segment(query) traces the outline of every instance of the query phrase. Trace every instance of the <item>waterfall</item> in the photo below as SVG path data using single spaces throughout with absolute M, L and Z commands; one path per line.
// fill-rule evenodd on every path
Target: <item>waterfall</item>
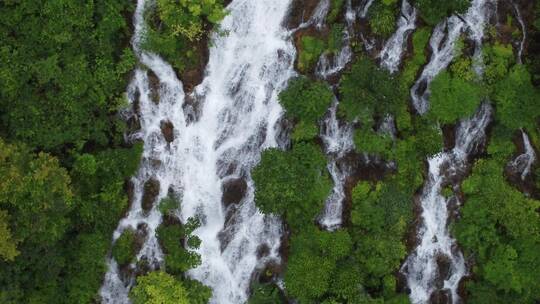
M 457 291 L 460 280 L 467 274 L 464 258 L 449 233 L 447 224 L 449 199 L 442 195 L 443 187 L 450 185 L 452 180 L 462 179 L 468 165 L 468 158 L 480 152 L 486 138 L 485 130 L 491 120 L 492 108 L 488 103 L 484 103 L 473 117 L 462 121 L 456 131 L 456 143 L 454 149 L 448 152 L 442 152 L 428 159 L 429 172 L 427 180 L 422 191 L 420 201 L 422 209 L 421 220 L 421 225 L 418 231 L 419 246 L 411 253 L 402 267 L 402 272 L 406 274 L 408 285 L 411 290 L 411 300 L 413 304 L 428 303 L 433 292 L 442 292 L 444 296 L 450 299 L 450 303 L 459 303 L 459 297 Z
M 481 46 L 483 37 L 484 27 L 490 13 L 491 13 L 490 4 L 497 0 L 473 0 L 470 7 L 464 17 L 456 16 L 451 16 L 437 25 L 434 30 L 429 43 L 432 53 L 429 63 L 424 68 L 419 78 L 411 89 L 411 95 L 414 107 L 418 113 L 423 114 L 427 111 L 429 106 L 428 99 L 430 93 L 429 86 L 431 82 L 442 70 L 446 69 L 453 59 L 456 54 L 456 44 L 463 30 L 466 29 L 469 34 L 469 38 L 475 43 L 475 51 L 474 55 L 475 61 L 474 67 L 477 74 L 482 74 L 482 55 Z
M 517 57 L 517 62 L 521 64 L 522 62 L 522 58 L 523 50 L 524 50 L 527 37 L 527 28 L 518 5 L 517 5 L 515 1 L 512 1 L 512 4 L 516 13 L 516 16 L 522 30 L 522 39 L 519 46 Z
M 407 0 L 402 0 L 401 14 L 397 24 L 397 31 L 389 38 L 379 56 L 381 60 L 381 66 L 394 73 L 398 70 L 405 47 L 404 43 L 407 41 L 409 35 L 415 28 L 417 13 L 416 9 L 412 6 L 411 6 Z
M 536 160 L 536 154 L 533 147 L 527 134 L 522 130 L 522 137 L 524 149 L 524 153 L 519 155 L 509 163 L 510 168 L 519 173 L 522 180 L 525 180 L 527 176 L 531 173 L 531 169 Z
M 327 168 L 330 173 L 334 186 L 330 195 L 326 200 L 324 209 L 318 220 L 319 224 L 327 230 L 334 230 L 340 227 L 342 223 L 343 213 L 343 204 L 345 197 L 345 182 L 347 177 L 350 176 L 352 168 L 349 167 L 347 163 L 339 162 L 339 159 L 343 157 L 349 152 L 354 150 L 353 135 L 354 130 L 352 124 L 340 124 L 337 118 L 337 110 L 339 102 L 335 99 L 326 117 L 321 123 L 321 132 L 320 136 L 324 144 L 326 154 L 328 155 L 328 163 Z
M 186 121 L 189 114 L 183 112 L 184 95 L 181 82 L 177 79 L 171 67 L 157 55 L 141 51 L 139 45 L 145 30 L 143 15 L 147 4 L 146 0 L 138 0 L 134 19 L 135 31 L 133 47 L 141 63 L 159 78 L 159 104 L 152 102 L 148 73 L 145 68 L 138 68 L 128 90 L 129 99 L 133 104 L 138 95 L 141 109 L 141 137 L 144 141 L 143 159 L 139 171 L 133 180 L 135 190 L 134 201 L 125 218 L 121 220 L 113 237 L 115 241 L 124 229 L 146 226 L 147 237 L 142 249 L 137 256 L 137 260 L 146 259 L 153 269 L 160 267 L 163 259 L 154 231 L 162 220 L 155 202 L 149 213 L 141 209 L 144 183 L 151 178 L 159 182 L 160 189 L 157 201 L 166 195 L 170 187 L 181 197 L 181 206 L 176 213 L 184 221 L 192 216 L 200 219 L 202 225 L 194 232 L 203 242 L 198 250 L 203 264 L 187 273 L 191 277 L 213 288 L 213 296 L 210 302 L 223 304 L 247 302 L 249 284 L 254 271 L 263 267 L 266 262 L 280 259 L 278 252 L 282 226 L 279 219 L 264 215 L 255 207 L 253 182 L 249 171 L 259 160 L 261 151 L 266 148 L 278 146 L 277 138 L 280 133 L 279 120 L 283 111 L 278 101 L 278 94 L 286 86 L 288 79 L 294 76 L 293 64 L 296 52 L 282 23 L 291 0 L 234 0 L 228 7 L 229 13 L 222 22 L 221 28 L 227 35 L 214 34 L 204 81 L 194 91 L 201 112 L 195 121 Z M 127 293 L 134 279 L 121 276 L 115 261 L 111 258 L 108 262 L 109 268 L 100 293 L 104 303 L 129 303 Z M 248 187 L 243 199 L 237 204 L 226 207 L 222 204 L 223 184 L 233 179 L 243 179 Z M 170 121 L 174 127 L 174 140 L 169 143 L 160 132 L 161 121 Z M 257 250 L 266 246 L 266 256 L 258 257 Z

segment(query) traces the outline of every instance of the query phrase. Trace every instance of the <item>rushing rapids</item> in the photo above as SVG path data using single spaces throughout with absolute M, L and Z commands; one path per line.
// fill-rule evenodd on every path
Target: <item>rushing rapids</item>
M 381 59 L 381 66 L 393 73 L 397 71 L 405 48 L 404 44 L 407 40 L 409 35 L 415 28 L 417 13 L 416 9 L 412 6 L 411 6 L 407 0 L 403 0 L 402 2 L 400 19 L 398 19 L 396 32 L 391 36 L 385 44 L 383 49 L 379 55 Z
M 459 297 L 457 291 L 459 282 L 467 272 L 465 262 L 462 254 L 457 247 L 448 230 L 448 207 L 450 200 L 443 195 L 442 191 L 445 186 L 455 184 L 456 180 L 460 180 L 469 165 L 469 159 L 480 152 L 486 138 L 485 130 L 491 120 L 492 110 L 490 104 L 484 103 L 473 117 L 462 121 L 456 131 L 456 145 L 451 151 L 440 153 L 428 159 L 428 177 L 421 194 L 420 201 L 422 209 L 421 218 L 422 222 L 418 232 L 419 245 L 407 259 L 402 268 L 407 277 L 407 281 L 411 292 L 411 302 L 417 304 L 428 303 L 432 297 L 443 296 L 451 303 L 459 303 Z
M 429 43 L 432 53 L 430 60 L 411 89 L 411 95 L 415 109 L 418 113 L 423 114 L 427 112 L 429 105 L 428 100 L 430 93 L 429 87 L 431 82 L 440 72 L 448 67 L 456 54 L 456 45 L 463 30 L 467 30 L 469 38 L 474 42 L 475 51 L 474 54 L 474 66 L 477 74 L 482 74 L 482 54 L 481 47 L 484 34 L 484 27 L 490 16 L 493 10 L 493 4 L 497 1 L 493 0 L 473 0 L 470 7 L 464 16 L 452 16 L 437 25 L 434 30 Z
M 296 52 L 281 24 L 290 5 L 290 0 L 235 0 L 227 7 L 230 12 L 220 26 L 227 36 L 214 35 L 205 80 L 194 91 L 199 113 L 195 119 L 188 113 L 183 111 L 184 95 L 182 84 L 176 77 L 170 65 L 156 55 L 141 50 L 139 46 L 145 31 L 144 12 L 149 4 L 144 0 L 138 0 L 134 19 L 135 31 L 133 47 L 141 63 L 159 78 L 159 104 L 152 102 L 147 69 L 138 68 L 127 92 L 132 103 L 139 97 L 141 128 L 139 136 L 144 142 L 144 154 L 140 170 L 133 180 L 135 191 L 134 201 L 127 215 L 120 223 L 112 239 L 117 240 L 123 230 L 145 227 L 147 236 L 142 249 L 137 256 L 137 260 L 146 260 L 152 268 L 159 268 L 164 261 L 154 231 L 162 220 L 156 204 L 171 189 L 181 197 L 181 205 L 176 213 L 183 222 L 192 217 L 198 218 L 202 224 L 194 233 L 203 241 L 198 251 L 202 259 L 202 264 L 187 274 L 214 289 L 211 303 L 242 303 L 246 301 L 250 280 L 254 271 L 264 266 L 265 262 L 279 259 L 278 250 L 280 245 L 281 223 L 278 219 L 264 216 L 255 208 L 253 183 L 249 171 L 258 162 L 262 149 L 279 146 L 281 108 L 276 97 L 294 74 L 293 63 Z M 133 283 L 133 277 L 120 271 L 112 257 L 101 293 L 104 303 L 128 303 L 127 294 Z M 247 185 L 246 193 L 238 204 L 226 207 L 222 204 L 223 184 L 234 179 L 244 179 Z M 148 213 L 142 209 L 141 200 L 145 183 L 151 179 L 159 181 L 159 195 Z M 164 120 L 174 124 L 174 140 L 168 144 L 159 127 Z M 268 254 L 259 258 L 256 250 L 266 245 Z

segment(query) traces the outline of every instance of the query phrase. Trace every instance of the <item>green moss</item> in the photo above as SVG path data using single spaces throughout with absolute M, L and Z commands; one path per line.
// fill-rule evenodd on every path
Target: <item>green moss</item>
M 299 52 L 298 68 L 301 72 L 305 73 L 309 72 L 313 70 L 320 56 L 326 48 L 325 42 L 318 38 L 306 35 L 301 38 L 301 46 Z

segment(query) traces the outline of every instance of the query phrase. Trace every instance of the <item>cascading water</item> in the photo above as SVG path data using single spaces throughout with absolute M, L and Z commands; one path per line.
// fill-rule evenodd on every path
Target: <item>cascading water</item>
M 475 62 L 474 67 L 477 74 L 482 74 L 482 56 L 481 47 L 485 23 L 491 11 L 490 5 L 497 0 L 473 0 L 470 7 L 464 17 L 452 16 L 437 25 L 434 30 L 429 43 L 432 53 L 429 63 L 424 68 L 419 78 L 411 89 L 411 94 L 413 105 L 418 113 L 423 114 L 427 111 L 429 106 L 428 99 L 430 92 L 429 86 L 432 80 L 443 70 L 448 67 L 456 54 L 456 44 L 464 28 L 468 30 L 469 36 L 475 44 Z
M 411 290 L 411 301 L 415 304 L 428 303 L 432 294 L 437 291 L 442 291 L 451 303 L 459 303 L 459 297 L 457 293 L 458 285 L 463 276 L 467 274 L 464 258 L 449 234 L 447 225 L 449 200 L 442 195 L 442 188 L 450 184 L 452 180 L 461 179 L 468 165 L 468 158 L 478 153 L 486 138 L 485 130 L 491 120 L 492 108 L 488 103 L 484 103 L 473 117 L 462 121 L 459 125 L 456 132 L 456 143 L 454 149 L 448 152 L 442 152 L 428 159 L 429 173 L 420 198 L 422 210 L 421 218 L 422 222 L 418 232 L 419 246 L 409 255 L 401 270 L 406 274 L 408 285 Z M 445 264 L 448 269 L 444 271 L 440 264 Z
M 155 204 L 148 213 L 140 208 L 144 183 L 151 178 L 159 182 L 160 192 L 156 201 L 165 196 L 171 187 L 181 198 L 181 208 L 176 214 L 184 221 L 191 217 L 200 219 L 201 225 L 194 233 L 203 241 L 198 251 L 203 263 L 187 274 L 213 288 L 212 304 L 245 303 L 252 273 L 270 260 L 277 260 L 282 226 L 278 219 L 264 216 L 255 208 L 253 183 L 249 171 L 258 162 L 262 149 L 277 146 L 282 112 L 277 96 L 286 85 L 289 78 L 295 75 L 293 68 L 295 49 L 281 24 L 290 5 L 290 0 L 234 0 L 228 7 L 229 13 L 220 26 L 227 36 L 214 35 L 205 80 L 196 89 L 200 111 L 198 119 L 188 123 L 185 117 L 190 116 L 182 110 L 184 95 L 182 88 L 171 67 L 158 56 L 140 50 L 139 46 L 145 30 L 143 15 L 147 1 L 138 0 L 134 19 L 135 31 L 133 45 L 141 63 L 156 74 L 159 79 L 160 100 L 158 104 L 152 103 L 147 72 L 142 68 L 138 69 L 128 91 L 131 102 L 140 95 L 141 137 L 144 141 L 143 160 L 138 174 L 133 179 L 135 187 L 134 201 L 126 217 L 120 223 L 114 235 L 115 241 L 123 230 L 129 228 L 135 229 L 142 224 L 147 226 L 147 237 L 142 249 L 137 256 L 138 260 L 146 259 L 154 269 L 162 264 L 162 254 L 154 232 L 162 217 Z M 112 257 L 101 293 L 104 303 L 128 303 L 127 293 L 134 280 L 121 275 Z M 246 195 L 238 204 L 225 208 L 222 203 L 222 185 L 232 179 L 243 179 L 247 185 Z M 161 133 L 160 126 L 163 120 L 174 124 L 174 140 L 169 144 Z M 257 252 L 262 247 L 267 247 L 266 256 L 259 259 Z
M 519 173 L 522 180 L 525 180 L 527 176 L 531 173 L 531 169 L 536 160 L 536 154 L 534 149 L 527 134 L 522 130 L 522 138 L 523 142 L 524 152 L 511 161 L 509 165 L 514 171 Z
M 407 0 L 402 0 L 401 14 L 397 24 L 397 31 L 389 38 L 379 56 L 381 60 L 381 66 L 393 73 L 397 71 L 399 67 L 403 53 L 405 49 L 404 44 L 407 40 L 409 35 L 415 28 L 417 13 L 416 9 L 412 6 L 411 6 Z
M 343 202 L 345 198 L 345 194 L 344 190 L 346 178 L 350 175 L 351 168 L 345 163 L 339 162 L 339 159 L 345 156 L 346 154 L 354 149 L 353 136 L 353 128 L 351 124 L 340 124 L 337 118 L 337 108 L 339 103 L 336 98 L 327 115 L 321 124 L 321 132 L 320 136 L 325 146 L 325 151 L 328 156 L 328 163 L 327 168 L 332 178 L 334 185 L 331 193 L 325 203 L 324 209 L 318 220 L 319 224 L 327 230 L 334 230 L 340 227 L 342 223 L 343 213 Z
M 345 18 L 347 23 L 347 27 L 343 29 L 343 35 L 342 42 L 343 46 L 340 51 L 331 58 L 328 58 L 329 54 L 323 53 L 320 57 L 317 65 L 315 74 L 321 79 L 325 79 L 342 71 L 352 58 L 352 50 L 350 43 L 351 38 L 354 34 L 353 24 L 356 17 L 356 12 L 352 9 L 351 0 L 347 0 Z
M 516 13 L 516 16 L 521 28 L 522 32 L 522 39 L 521 39 L 517 55 L 517 62 L 521 64 L 522 62 L 522 55 L 524 50 L 527 37 L 527 29 L 522 15 L 519 7 L 514 0 L 512 3 L 514 9 Z

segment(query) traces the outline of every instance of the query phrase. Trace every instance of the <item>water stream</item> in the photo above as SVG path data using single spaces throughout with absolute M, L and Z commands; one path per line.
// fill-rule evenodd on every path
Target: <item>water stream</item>
M 443 188 L 452 184 L 457 180 L 461 180 L 469 164 L 469 158 L 479 153 L 486 139 L 485 131 L 491 119 L 492 109 L 488 103 L 484 103 L 473 117 L 463 120 L 458 126 L 455 134 L 456 138 L 455 147 L 450 151 L 440 153 L 428 159 L 428 177 L 421 194 L 420 201 L 422 209 L 421 218 L 421 225 L 418 231 L 419 244 L 409 256 L 402 267 L 402 271 L 407 277 L 408 286 L 411 290 L 411 303 L 418 304 L 428 303 L 434 292 L 442 292 L 446 298 L 450 299 L 449 303 L 459 303 L 460 299 L 457 292 L 459 282 L 467 273 L 465 262 L 462 254 L 457 247 L 455 241 L 450 235 L 448 230 L 449 206 L 450 200 L 444 196 L 442 192 Z
M 433 32 L 429 43 L 432 53 L 430 60 L 423 70 L 420 76 L 411 89 L 411 95 L 415 109 L 420 114 L 426 113 L 429 108 L 429 104 L 428 100 L 430 93 L 429 86 L 433 79 L 443 70 L 447 68 L 452 61 L 457 52 L 457 45 L 458 39 L 461 35 L 463 30 L 467 30 L 469 38 L 474 42 L 475 51 L 474 54 L 474 67 L 477 74 L 482 75 L 482 54 L 481 47 L 484 34 L 484 27 L 493 9 L 492 5 L 497 0 L 473 0 L 470 7 L 463 17 L 452 16 L 443 21 L 436 26 Z
M 406 48 L 405 44 L 410 34 L 415 28 L 415 24 L 417 16 L 417 10 L 412 6 L 411 6 L 407 0 L 403 0 L 402 2 L 400 18 L 398 19 L 396 32 L 391 36 L 385 44 L 379 56 L 381 60 L 381 66 L 393 73 L 397 72 L 403 54 Z
M 112 237 L 115 241 L 124 229 L 146 226 L 148 236 L 137 258 L 147 260 L 153 269 L 160 267 L 164 261 L 154 231 L 162 219 L 155 203 L 171 189 L 181 197 L 181 206 L 176 213 L 183 222 L 191 217 L 198 217 L 202 224 L 194 233 L 203 241 L 198 251 L 202 259 L 202 264 L 187 274 L 211 287 L 214 292 L 210 303 L 228 304 L 245 303 L 253 272 L 263 267 L 266 262 L 280 259 L 278 254 L 282 226 L 279 219 L 264 216 L 255 206 L 253 182 L 249 171 L 259 160 L 261 151 L 266 148 L 279 146 L 281 108 L 277 96 L 295 74 L 293 67 L 296 51 L 282 23 L 290 5 L 291 0 L 235 0 L 227 7 L 230 12 L 222 22 L 221 28 L 227 35 L 213 35 L 209 61 L 203 83 L 196 88 L 194 96 L 200 114 L 193 120 L 183 111 L 184 95 L 181 82 L 177 79 L 170 65 L 158 56 L 141 50 L 139 46 L 145 30 L 143 15 L 148 3 L 144 0 L 138 0 L 134 19 L 135 31 L 133 46 L 143 67 L 138 68 L 128 90 L 128 95 L 132 103 L 139 95 L 141 127 L 140 137 L 144 140 L 144 152 L 140 170 L 133 180 L 135 188 L 134 202 Z M 133 282 L 133 277 L 122 275 L 112 257 L 101 293 L 104 303 L 128 303 L 127 293 Z M 240 203 L 226 207 L 222 204 L 223 184 L 238 179 L 245 180 L 248 189 Z M 151 210 L 147 213 L 141 207 L 144 183 L 151 178 L 160 182 L 160 193 Z M 159 104 L 152 103 L 147 68 L 159 78 Z M 174 127 L 174 141 L 168 143 L 161 132 L 161 121 L 170 121 Z M 256 252 L 265 246 L 267 254 L 260 258 Z

